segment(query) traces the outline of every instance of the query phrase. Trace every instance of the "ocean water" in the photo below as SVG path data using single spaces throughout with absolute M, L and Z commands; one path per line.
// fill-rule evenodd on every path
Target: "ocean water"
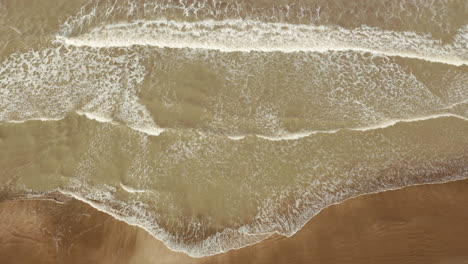
M 74 197 L 131 224 L 145 229 L 172 249 L 197 257 L 215 254 L 261 241 L 274 233 L 291 236 L 324 207 L 356 196 L 414 185 L 468 178 L 468 3 L 462 0 L 366 1 L 325 0 L 283 1 L 188 1 L 102 0 L 96 1 L 0 0 L 0 188 L 34 196 L 57 191 Z

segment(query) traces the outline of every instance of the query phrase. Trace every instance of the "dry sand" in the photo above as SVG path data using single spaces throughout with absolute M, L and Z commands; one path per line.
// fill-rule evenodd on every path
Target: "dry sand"
M 0 202 L 0 264 L 23 263 L 142 263 L 346 263 L 432 263 L 443 264 L 468 263 L 468 180 L 443 184 L 418 186 L 376 194 L 362 196 L 325 209 L 296 234 L 289 238 L 276 235 L 256 245 L 214 256 L 198 259 L 170 251 L 161 243 L 139 228 L 130 226 L 75 200 L 60 196 L 46 200 L 17 200 Z

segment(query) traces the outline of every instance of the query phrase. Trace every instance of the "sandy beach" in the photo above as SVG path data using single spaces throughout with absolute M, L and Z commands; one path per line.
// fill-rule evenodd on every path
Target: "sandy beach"
M 468 263 L 468 85 L 468 0 L 356 0 L 0 0 L 0 264 L 94 264 L 178 264 L 373 263 Z
M 439 263 L 468 263 L 468 217 L 466 188 L 468 188 L 468 180 L 442 184 L 414 186 L 398 190 L 362 196 L 328 207 L 310 220 L 305 227 L 291 237 L 275 235 L 268 239 L 252 246 L 205 258 L 191 258 L 184 254 L 171 251 L 143 230 L 129 225 L 76 200 L 61 196 L 40 200 L 5 200 L 0 203 L 0 262 L 5 264 L 24 263 Z

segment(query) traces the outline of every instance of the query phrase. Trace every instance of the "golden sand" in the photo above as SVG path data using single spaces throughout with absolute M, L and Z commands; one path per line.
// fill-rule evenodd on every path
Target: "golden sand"
M 0 263 L 8 264 L 19 263 L 212 263 L 441 263 L 468 263 L 468 196 L 466 192 L 468 180 L 442 184 L 414 186 L 398 190 L 362 196 L 328 207 L 308 222 L 304 228 L 289 238 L 276 235 L 255 245 L 226 253 L 199 259 L 171 251 L 160 242 L 138 227 L 131 226 L 76 200 L 58 196 L 41 200 L 7 200 L 0 203 Z

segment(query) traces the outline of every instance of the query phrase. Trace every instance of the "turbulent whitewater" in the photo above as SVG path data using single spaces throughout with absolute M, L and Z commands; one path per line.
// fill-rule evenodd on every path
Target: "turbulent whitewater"
M 235 20 L 188 22 L 181 22 L 161 20 L 159 21 L 138 21 L 131 23 L 108 25 L 94 29 L 90 32 L 70 38 L 60 36 L 56 37 L 65 44 L 77 46 L 106 47 L 122 47 L 136 45 L 145 45 L 174 48 L 207 49 L 214 49 L 226 52 L 240 51 L 245 52 L 255 51 L 266 52 L 298 52 L 302 51 L 309 52 L 344 51 L 348 50 L 383 54 L 387 55 L 421 59 L 433 62 L 439 62 L 456 65 L 468 65 L 468 57 L 466 47 L 468 29 L 464 29 L 455 38 L 452 44 L 446 44 L 409 32 L 394 32 L 365 27 L 352 30 L 348 30 L 338 27 L 295 25 L 280 23 L 264 23 L 255 21 Z
M 324 207 L 360 195 L 413 185 L 468 178 L 468 25 L 466 1 L 307 1 L 272 3 L 261 1 L 172 1 L 168 0 L 148 1 L 103 0 L 91 1 L 39 0 L 24 7 L 0 3 L 0 52 L 0 189 L 35 196 L 58 191 L 81 200 L 128 223 L 142 227 L 172 249 L 197 257 L 215 254 L 256 243 L 275 233 L 291 236 Z M 40 20 L 28 12 L 49 18 Z

